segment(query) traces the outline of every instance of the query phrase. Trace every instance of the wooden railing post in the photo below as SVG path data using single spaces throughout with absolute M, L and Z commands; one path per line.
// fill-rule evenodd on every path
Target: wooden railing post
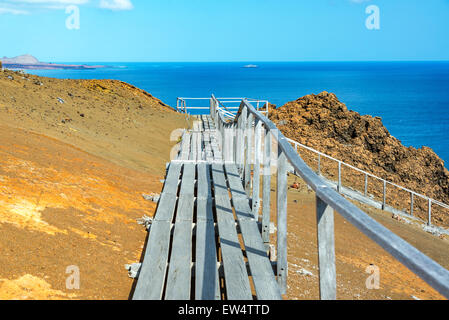
M 252 212 L 257 222 L 259 219 L 260 193 L 260 169 L 261 149 L 261 145 L 262 133 L 261 135 L 262 122 L 256 118 L 254 141 L 255 139 L 254 146 L 255 144 L 254 151 L 254 159 L 253 182 L 252 205 Z
M 233 123 L 229 123 L 224 125 L 224 138 L 225 144 L 223 148 L 223 153 L 224 151 L 223 157 L 225 162 L 233 162 L 233 157 L 234 159 L 233 152 Z
M 413 216 L 414 208 L 414 195 L 411 191 L 410 196 L 411 194 L 410 199 L 410 215 Z
M 316 204 L 318 248 L 319 272 L 319 276 L 320 298 L 323 300 L 336 300 L 336 275 L 335 256 L 334 233 L 334 210 L 317 196 L 316 199 Z
M 278 145 L 277 175 L 277 248 L 277 277 L 282 295 L 286 293 L 287 285 L 287 275 L 288 271 L 287 256 L 287 164 L 286 155 Z
M 254 117 L 252 113 L 249 113 L 247 121 L 246 132 L 246 161 L 244 181 L 245 185 L 245 190 L 248 196 L 250 196 L 251 188 L 251 174 L 252 156 L 253 152 L 252 148 L 253 136 L 253 129 L 252 125 L 253 123 Z
M 262 237 L 264 242 L 267 247 L 270 241 L 269 237 L 270 221 L 270 216 L 271 208 L 270 210 L 271 184 L 271 135 L 269 130 L 265 127 L 264 134 L 264 147 L 263 170 L 263 175 L 262 198 L 263 203 L 262 210 Z
M 243 179 L 244 170 L 245 152 L 245 139 L 246 131 L 247 113 L 247 109 L 245 106 L 242 110 L 240 128 L 240 138 L 239 136 L 240 144 L 240 174 Z
M 237 138 L 236 151 L 237 159 L 236 163 L 240 174 L 242 177 L 244 166 L 243 168 L 244 154 L 244 139 L 246 123 L 247 112 L 246 107 L 243 107 L 243 108 L 238 120 L 237 134 Z
M 237 135 L 238 127 L 237 122 L 234 122 L 231 124 L 232 128 L 232 147 L 233 159 L 234 163 L 237 163 Z
M 428 201 L 428 226 L 431 226 L 432 224 L 431 220 L 432 210 L 432 199 L 429 198 Z
M 382 206 L 382 210 L 385 210 L 386 206 L 386 189 L 387 187 L 386 180 L 383 180 L 383 195 Z

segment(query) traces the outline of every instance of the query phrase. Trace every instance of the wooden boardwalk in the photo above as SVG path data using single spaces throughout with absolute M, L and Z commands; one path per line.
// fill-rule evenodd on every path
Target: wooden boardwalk
M 223 299 L 236 300 L 264 300 L 281 299 L 281 293 L 261 235 L 259 225 L 253 216 L 249 201 L 235 164 L 222 162 L 221 148 L 212 119 L 208 116 L 201 116 L 192 130 L 184 133 L 178 158 L 170 163 L 156 213 L 150 231 L 148 242 L 133 298 L 137 300 L 219 300 Z

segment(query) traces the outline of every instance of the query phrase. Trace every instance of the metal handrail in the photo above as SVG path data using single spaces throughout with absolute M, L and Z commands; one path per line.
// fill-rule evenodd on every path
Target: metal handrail
M 390 185 L 404 191 L 409 193 L 413 197 L 420 197 L 428 202 L 428 216 L 427 223 L 429 226 L 432 225 L 431 219 L 432 213 L 432 204 L 435 204 L 445 209 L 449 209 L 449 205 L 407 188 L 377 176 L 373 174 L 358 168 L 326 154 L 307 146 L 289 138 L 286 138 L 291 144 L 295 145 L 295 151 L 299 147 L 303 148 L 316 154 L 320 157 L 324 157 L 330 160 L 337 162 L 339 164 L 338 171 L 339 169 L 338 175 L 340 178 L 338 182 L 338 189 L 342 188 L 341 187 L 341 164 L 353 170 L 361 173 L 365 175 L 365 197 L 367 194 L 367 176 L 377 180 L 381 181 L 385 186 Z M 413 215 L 413 199 L 410 205 L 410 215 Z M 385 201 L 382 205 L 382 208 L 385 210 L 386 204 Z M 383 201 L 387 200 L 386 199 L 385 189 Z M 320 167 L 318 167 L 318 172 L 320 172 Z M 318 166 L 320 166 L 320 162 L 318 162 Z
M 262 125 L 265 129 L 265 149 L 271 150 L 271 136 L 275 138 L 278 146 L 277 173 L 277 246 L 278 250 L 277 275 L 281 290 L 284 294 L 286 290 L 287 260 L 287 245 L 286 241 L 287 229 L 287 160 L 302 179 L 316 192 L 317 211 L 320 296 L 323 299 L 336 299 L 336 275 L 334 237 L 334 209 L 342 216 L 380 246 L 444 296 L 449 298 L 449 271 L 444 268 L 372 218 L 337 192 L 308 166 L 293 148 L 289 141 L 270 120 L 257 111 L 247 100 L 242 100 L 239 110 L 232 121 L 226 121 L 217 106 L 216 99 L 212 95 L 210 112 L 223 139 L 223 155 L 225 160 L 230 159 L 235 162 L 241 173 L 248 193 L 251 179 L 252 139 L 251 127 L 253 120 L 257 129 L 254 140 L 258 149 L 254 153 L 255 157 L 254 170 L 259 170 L 260 163 L 259 158 L 261 133 Z M 270 180 L 271 174 L 264 173 L 263 198 L 264 210 L 262 220 L 262 238 L 266 227 L 266 213 L 265 202 L 269 202 L 270 192 L 266 192 L 266 184 L 270 188 L 269 183 L 265 183 L 266 175 Z M 259 202 L 258 194 L 254 197 L 254 192 L 259 189 L 257 180 L 253 187 L 253 205 Z M 271 156 L 265 151 L 263 166 L 270 165 Z M 254 178 L 260 174 L 254 172 Z
M 251 98 L 244 98 L 222 97 L 220 98 L 215 98 L 218 102 L 220 104 L 231 113 L 235 116 L 235 114 L 230 110 L 234 110 L 238 111 L 239 107 L 229 106 L 224 106 L 224 103 L 238 103 L 240 104 L 242 100 L 247 100 L 257 104 L 257 110 L 267 115 L 269 111 L 269 100 L 263 100 Z M 178 97 L 177 100 L 176 111 L 178 112 L 187 113 L 187 110 L 208 110 L 211 108 L 204 106 L 205 107 L 197 106 L 187 106 L 187 100 L 202 101 L 211 99 L 210 97 L 206 98 L 202 97 Z M 258 107 L 261 103 L 264 109 L 265 110 L 260 110 L 263 109 Z

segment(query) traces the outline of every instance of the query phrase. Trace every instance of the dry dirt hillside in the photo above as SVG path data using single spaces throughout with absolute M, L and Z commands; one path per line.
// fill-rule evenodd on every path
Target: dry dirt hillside
M 121 81 L 107 80 L 64 80 L 40 77 L 8 71 L 0 73 L 0 124 L 21 128 L 52 137 L 95 155 L 99 156 L 124 166 L 152 173 L 160 174 L 169 157 L 171 131 L 186 126 L 185 119 L 171 108 L 146 92 Z
M 160 191 L 162 185 L 159 180 L 163 178 L 170 151 L 175 142 L 170 142 L 171 130 L 186 127 L 185 118 L 149 94 L 128 84 L 118 81 L 58 80 L 8 71 L 0 73 L 0 253 L 0 299 L 127 299 L 134 283 L 128 276 L 123 265 L 139 261 L 147 234 L 143 227 L 136 224 L 136 218 L 154 214 L 155 204 L 143 199 L 141 195 Z M 80 290 L 66 289 L 66 269 L 70 266 L 78 266 L 80 271 Z
M 383 178 L 440 201 L 449 203 L 449 171 L 444 167 L 444 163 L 428 146 L 417 149 L 413 147 L 406 147 L 397 139 L 390 134 L 379 117 L 364 115 L 351 111 L 332 93 L 323 92 L 321 93 L 308 95 L 288 103 L 281 107 L 273 110 L 270 114 L 271 119 L 286 136 L 338 159 Z M 408 209 L 410 204 L 410 196 L 404 192 L 390 190 L 388 202 L 400 209 Z M 364 184 L 364 176 L 344 169 L 343 175 L 348 183 L 361 189 Z M 449 212 L 434 208 L 433 222 L 440 225 L 449 226 Z M 426 202 L 415 198 L 415 206 L 420 209 L 415 212 L 424 219 L 427 212 Z M 370 193 L 380 197 L 382 193 L 382 184 L 372 180 Z M 336 163 L 332 169 L 330 163 L 324 163 L 325 171 L 335 176 Z M 303 152 L 303 156 L 307 162 L 316 162 L 311 153 Z

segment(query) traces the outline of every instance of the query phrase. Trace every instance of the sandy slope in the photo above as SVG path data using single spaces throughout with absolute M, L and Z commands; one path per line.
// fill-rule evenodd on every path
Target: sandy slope
M 165 165 L 174 142 L 170 142 L 170 131 L 185 126 L 185 119 L 174 112 L 161 102 L 142 91 L 118 81 L 83 81 L 50 79 L 8 72 L 0 74 L 0 252 L 0 299 L 128 299 L 133 283 L 123 265 L 139 261 L 147 232 L 136 223 L 136 219 L 154 213 L 155 205 L 143 199 L 142 194 L 160 191 Z M 66 268 L 73 265 L 80 267 L 80 290 L 67 290 L 66 285 Z M 64 99 L 64 104 L 58 101 L 58 97 Z
M 175 128 L 185 128 L 185 119 L 159 100 L 141 90 L 119 81 L 103 80 L 62 80 L 19 74 L 9 71 L 0 74 L 0 123 L 40 133 L 68 143 L 80 149 L 127 167 L 160 174 L 168 159 L 171 146 L 170 134 Z
M 408 269 L 339 215 L 335 212 L 335 241 L 337 284 L 337 298 L 353 300 L 382 300 L 445 299 L 441 295 Z M 291 186 L 296 181 L 300 186 L 299 190 L 295 189 L 288 189 L 288 264 L 289 271 L 287 299 L 297 299 L 302 300 L 319 299 L 318 266 L 315 206 L 315 194 L 307 188 L 306 183 L 297 177 L 290 175 L 289 180 Z M 417 226 L 409 225 L 391 218 L 391 216 L 382 211 L 354 202 L 358 206 L 373 218 L 443 266 L 449 268 L 449 244 L 447 239 L 441 239 L 425 232 Z M 371 275 L 366 272 L 370 264 L 379 267 L 380 283 L 380 289 L 367 289 L 366 284 L 367 278 Z M 276 193 L 272 192 L 272 209 L 275 213 L 275 201 Z

